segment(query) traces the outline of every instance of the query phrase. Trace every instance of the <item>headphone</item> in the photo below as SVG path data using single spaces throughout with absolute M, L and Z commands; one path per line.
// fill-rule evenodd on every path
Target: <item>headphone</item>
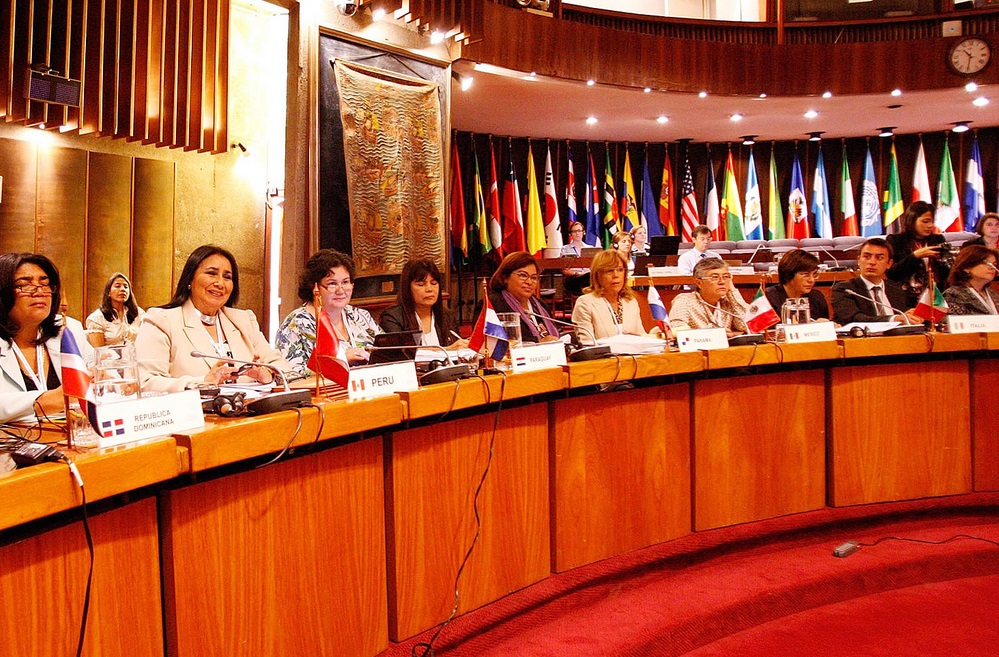
M 849 331 L 849 336 L 854 338 L 869 337 L 869 329 L 865 326 L 853 326 Z
M 229 394 L 219 394 L 211 399 L 202 399 L 203 409 L 208 412 L 213 412 L 222 417 L 233 417 L 244 415 L 246 411 L 245 393 L 241 392 L 237 392 Z

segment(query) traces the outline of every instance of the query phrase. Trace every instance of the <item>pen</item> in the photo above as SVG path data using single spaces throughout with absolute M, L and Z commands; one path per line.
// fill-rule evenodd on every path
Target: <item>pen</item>
M 463 339 L 462 338 L 458 333 L 453 330 L 450 330 L 449 333 L 455 338 L 459 340 Z

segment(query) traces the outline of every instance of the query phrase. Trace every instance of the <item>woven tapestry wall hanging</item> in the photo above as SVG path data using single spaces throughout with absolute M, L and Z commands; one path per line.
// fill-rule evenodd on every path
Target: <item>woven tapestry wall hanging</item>
M 445 266 L 445 234 L 443 169 L 440 104 L 437 84 L 336 58 L 333 66 L 340 97 L 353 255 L 359 277 L 399 273 L 410 258 L 430 258 L 443 270 Z

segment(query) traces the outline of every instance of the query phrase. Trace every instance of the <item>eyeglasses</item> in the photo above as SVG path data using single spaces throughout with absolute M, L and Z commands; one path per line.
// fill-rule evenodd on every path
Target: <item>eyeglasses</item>
M 727 282 L 732 280 L 732 276 L 729 272 L 724 274 L 712 274 L 708 276 L 701 277 L 700 280 L 705 280 L 713 283 L 717 283 L 723 281 Z
M 44 295 L 49 295 L 55 292 L 58 286 L 49 283 L 35 284 L 22 283 L 14 286 L 15 291 L 20 294 L 27 296 L 29 296 L 39 292 Z
M 807 279 L 817 280 L 819 277 L 819 273 L 816 269 L 815 271 L 800 271 L 795 274 Z
M 339 289 L 342 291 L 352 290 L 353 286 L 353 282 L 349 281 L 343 282 L 331 282 L 326 284 L 320 283 L 320 287 L 327 289 Z
M 513 276 L 515 276 L 522 281 L 530 281 L 536 283 L 540 280 L 540 276 L 538 274 L 530 275 L 525 272 L 521 271 L 517 271 L 513 272 Z

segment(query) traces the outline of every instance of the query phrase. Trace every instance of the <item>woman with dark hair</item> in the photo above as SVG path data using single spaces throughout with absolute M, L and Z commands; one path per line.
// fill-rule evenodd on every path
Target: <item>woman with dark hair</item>
M 147 310 L 135 342 L 141 387 L 145 390 L 173 392 L 206 384 L 215 386 L 235 381 L 269 383 L 274 379 L 270 369 L 256 366 L 245 368 L 227 358 L 270 364 L 286 372 L 292 368 L 266 340 L 252 311 L 234 309 L 239 297 L 239 275 L 235 257 L 228 251 L 215 245 L 202 245 L 190 254 L 178 280 L 173 298 L 164 306 Z M 193 356 L 192 352 L 215 355 L 211 357 Z
M 445 309 L 440 291 L 443 276 L 435 263 L 428 259 L 415 259 L 407 262 L 400 276 L 397 304 L 387 308 L 381 315 L 379 324 L 386 332 L 421 331 L 423 346 L 444 346 L 448 349 L 454 350 L 468 346 L 468 341 L 456 337 L 454 333 L 455 325 L 450 315 Z
M 576 300 L 572 314 L 572 322 L 583 329 L 578 333 L 581 343 L 592 344 L 596 340 L 621 334 L 648 335 L 642 323 L 639 302 L 627 282 L 627 257 L 620 251 L 606 250 L 594 257 L 591 263 L 591 285 L 585 294 Z M 658 338 L 658 329 L 655 329 Z
M 784 302 L 791 298 L 807 298 L 810 306 L 810 315 L 813 320 L 830 318 L 828 304 L 823 294 L 814 289 L 818 276 L 819 259 L 814 255 L 801 249 L 794 249 L 784 254 L 778 264 L 778 284 L 767 289 L 766 296 L 772 307 L 779 314 Z
M 915 306 L 921 293 L 929 284 L 929 272 L 932 271 L 937 287 L 945 286 L 949 273 L 949 268 L 941 258 L 941 254 L 946 245 L 943 235 L 935 232 L 934 218 L 935 208 L 925 201 L 915 201 L 908 207 L 900 220 L 900 232 L 885 237 L 894 255 L 894 263 L 887 273 L 888 278 L 901 284 L 906 291 L 909 309 Z
M 318 294 L 322 309 L 328 315 L 338 340 L 338 358 L 350 365 L 367 363 L 370 353 L 363 348 L 373 344 L 375 335 L 383 332 L 368 311 L 350 305 L 356 271 L 354 262 L 348 255 L 332 249 L 323 249 L 316 252 L 307 262 L 299 282 L 298 295 L 303 305 L 289 313 L 279 329 L 275 343 L 278 349 L 297 371 L 304 373 L 316 343 L 317 327 L 317 310 L 314 299 Z
M 978 236 L 965 241 L 962 248 L 972 245 L 981 245 L 991 249 L 999 249 L 999 214 L 992 212 L 982 214 L 975 226 L 975 232 Z
M 116 271 L 108 280 L 105 286 L 100 307 L 86 318 L 86 327 L 90 344 L 96 347 L 134 342 L 144 312 L 137 304 L 132 293 L 132 287 L 126 275 Z
M 518 313 L 521 320 L 521 337 L 523 342 L 544 342 L 558 339 L 558 330 L 548 311 L 537 297 L 540 279 L 537 263 L 531 255 L 522 251 L 507 255 L 491 278 L 489 284 L 489 301 L 496 313 Z
M 948 313 L 955 315 L 999 315 L 999 295 L 991 289 L 991 284 L 996 275 L 999 261 L 999 252 L 981 245 L 971 245 L 962 249 L 956 258 L 949 280 L 949 286 L 943 293 L 948 306 Z
M 0 370 L 0 422 L 15 420 L 34 420 L 36 415 L 49 415 L 66 411 L 61 384 L 61 368 L 58 364 L 61 352 L 61 327 L 57 320 L 60 301 L 60 280 L 57 268 L 46 256 L 28 253 L 7 253 L 0 256 Z M 85 356 L 89 355 L 90 346 L 79 345 Z

